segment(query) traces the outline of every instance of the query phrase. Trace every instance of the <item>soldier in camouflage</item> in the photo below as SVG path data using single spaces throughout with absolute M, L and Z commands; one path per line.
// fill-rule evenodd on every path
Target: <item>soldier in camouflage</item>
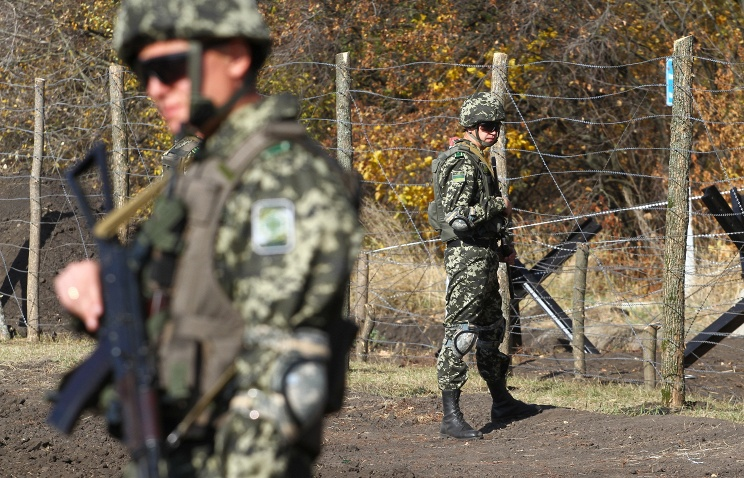
M 541 410 L 536 406 L 512 398 L 505 385 L 510 359 L 498 349 L 505 332 L 497 274 L 499 261 L 513 263 L 515 256 L 509 224 L 512 206 L 508 199 L 501 197 L 495 172 L 485 153 L 486 149 L 496 143 L 505 114 L 502 103 L 491 93 L 476 93 L 465 100 L 460 111 L 460 124 L 465 130 L 464 138 L 456 140 L 451 148 L 439 156 L 433 169 L 434 175 L 435 202 L 430 209 L 430 219 L 446 245 L 444 260 L 448 281 L 444 324 L 445 334 L 437 360 L 438 385 L 442 391 L 444 416 L 440 429 L 442 435 L 462 439 L 482 438 L 482 432 L 475 429 L 465 421 L 459 403 L 461 390 L 468 377 L 468 367 L 464 358 L 474 346 L 478 371 L 485 381 L 493 398 L 491 417 L 492 422 L 535 414 Z
M 256 90 L 256 76 L 271 47 L 269 32 L 253 0 L 130 0 L 122 3 L 113 42 L 121 59 L 133 68 L 171 130 L 181 136 L 198 132 L 205 139 L 185 174 L 175 176 L 169 194 L 158 199 L 151 219 L 144 223 L 136 244 L 151 253 L 142 261 L 143 295 L 149 299 L 165 296 L 167 307 L 147 322 L 157 353 L 164 431 L 171 431 L 199 398 L 215 388 L 225 370 L 235 370 L 235 376 L 164 459 L 164 477 L 308 477 L 320 449 L 323 412 L 339 408 L 343 392 L 344 350 L 337 350 L 339 343 L 350 344 L 354 332 L 342 334 L 344 298 L 351 265 L 359 249 L 362 234 L 358 221 L 357 181 L 308 136 L 298 122 L 298 102 L 290 96 L 260 97 Z M 62 304 L 95 332 L 102 312 L 97 263 L 86 261 L 68 266 L 54 282 Z

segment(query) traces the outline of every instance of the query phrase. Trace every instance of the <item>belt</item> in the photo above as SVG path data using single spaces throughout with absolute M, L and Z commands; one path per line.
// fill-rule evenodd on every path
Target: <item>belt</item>
M 447 242 L 446 245 L 447 248 L 455 247 L 459 247 L 463 245 L 474 247 L 478 247 L 489 248 L 493 247 L 497 244 L 497 240 L 485 239 L 473 239 L 471 238 L 466 240 L 456 239 Z

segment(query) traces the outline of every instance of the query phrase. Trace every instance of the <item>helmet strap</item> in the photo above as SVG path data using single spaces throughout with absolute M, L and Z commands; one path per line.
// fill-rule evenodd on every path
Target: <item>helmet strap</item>
M 203 71 L 202 66 L 203 46 L 202 42 L 192 39 L 189 43 L 188 73 L 191 83 L 191 90 L 189 116 L 188 122 L 182 126 L 179 136 L 182 137 L 199 132 L 210 131 L 216 128 L 228 115 L 238 100 L 250 91 L 252 83 L 251 76 L 247 75 L 244 82 L 222 106 L 216 107 L 212 101 L 202 95 Z
M 479 134 L 479 128 L 477 124 L 474 129 L 468 130 L 467 129 L 466 134 L 470 136 L 472 142 L 474 142 L 479 148 L 479 149 L 483 151 L 491 146 L 486 144 L 484 141 L 480 139 Z
M 202 59 L 203 47 L 200 41 L 189 41 L 188 75 L 191 81 L 191 87 L 189 117 L 188 122 L 181 130 L 182 134 L 192 132 L 194 130 L 200 130 L 208 119 L 214 115 L 215 108 L 211 101 L 201 95 L 203 77 L 202 64 Z M 192 131 L 185 131 L 190 128 Z

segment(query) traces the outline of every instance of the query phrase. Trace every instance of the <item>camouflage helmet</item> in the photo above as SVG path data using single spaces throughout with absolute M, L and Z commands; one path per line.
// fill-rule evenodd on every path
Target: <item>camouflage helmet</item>
M 505 111 L 502 103 L 496 96 L 491 93 L 485 92 L 480 92 L 472 95 L 463 102 L 460 112 L 459 122 L 462 127 L 466 129 L 474 128 L 480 123 L 498 121 L 505 121 Z
M 127 64 L 132 66 L 140 49 L 153 42 L 172 39 L 205 40 L 236 38 L 245 38 L 253 47 L 254 66 L 258 69 L 268 55 L 271 45 L 270 32 L 257 7 L 256 0 L 123 0 L 119 12 L 113 39 L 113 46 L 122 60 Z

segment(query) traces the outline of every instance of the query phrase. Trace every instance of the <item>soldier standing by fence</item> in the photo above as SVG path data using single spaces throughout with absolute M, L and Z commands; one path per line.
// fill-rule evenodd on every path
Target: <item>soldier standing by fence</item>
M 510 358 L 497 349 L 505 334 L 505 321 L 502 313 L 497 274 L 499 261 L 514 263 L 515 253 L 508 228 L 512 204 L 500 195 L 496 176 L 483 151 L 496 143 L 501 124 L 505 117 L 503 104 L 491 93 L 476 93 L 464 101 L 460 114 L 460 124 L 465 130 L 464 139 L 457 139 L 447 151 L 439 155 L 432 165 L 435 199 L 429 207 L 429 218 L 446 246 L 444 261 L 448 279 L 444 325 L 445 336 L 437 358 L 438 385 L 442 391 L 444 415 L 440 430 L 443 435 L 462 439 L 481 438 L 483 434 L 465 421 L 459 405 L 461 389 L 467 380 L 468 367 L 463 358 L 475 346 L 478 371 L 485 381 L 493 398 L 491 422 L 537 414 L 541 408 L 514 399 L 505 387 Z
M 143 295 L 150 300 L 161 294 L 166 300 L 165 312 L 148 320 L 156 346 L 163 428 L 167 432 L 180 422 L 197 399 L 208 393 L 220 374 L 234 363 L 236 375 L 163 461 L 168 476 L 232 477 L 236 476 L 291 477 L 311 476 L 311 464 L 320 452 L 323 412 L 340 407 L 346 351 L 335 350 L 338 343 L 351 343 L 353 333 L 338 337 L 348 277 L 362 237 L 357 217 L 356 182 L 306 134 L 296 120 L 299 110 L 294 97 L 259 97 L 255 79 L 271 45 L 269 32 L 253 0 L 130 0 L 122 3 L 113 42 L 121 59 L 133 68 L 171 130 L 178 135 L 199 131 L 206 140 L 185 175 L 176 175 L 169 194 L 160 197 L 152 217 L 143 227 L 136 243 L 153 251 L 142 263 Z M 100 297 L 99 265 L 91 260 L 69 265 L 56 279 L 55 288 L 63 306 L 83 320 L 88 330 L 96 331 L 104 312 Z

